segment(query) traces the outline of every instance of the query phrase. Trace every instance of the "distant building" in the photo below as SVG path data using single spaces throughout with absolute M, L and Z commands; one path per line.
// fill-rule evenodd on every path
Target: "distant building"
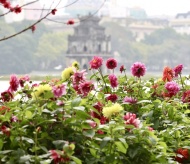
M 170 20 L 170 27 L 171 27 L 177 32 L 181 34 L 188 34 L 189 36 L 190 32 L 190 11 L 186 13 L 178 13 L 175 17 L 174 19 Z
M 88 63 L 93 57 L 94 56 L 100 56 L 106 59 L 106 58 L 110 57 L 111 51 L 111 37 L 105 35 L 105 28 L 99 25 L 100 18 L 99 17 L 95 17 L 89 14 L 90 15 L 79 17 L 80 23 L 79 25 L 74 27 L 74 34 L 68 36 L 68 49 L 66 57 L 67 57 L 68 61 L 67 63 L 72 64 L 73 60 L 77 60 L 80 64 L 82 68 L 87 69 L 88 65 Z
M 128 17 L 136 19 L 147 19 L 147 15 L 145 10 L 139 7 L 132 7 L 134 8 L 130 8 L 129 11 L 129 16 Z
M 159 29 L 162 29 L 168 26 L 168 22 L 167 20 L 151 19 L 147 19 L 143 20 L 137 20 L 130 23 L 127 28 L 131 31 L 136 39 L 136 41 L 140 41 L 143 40 L 146 35 L 150 35 L 153 32 Z

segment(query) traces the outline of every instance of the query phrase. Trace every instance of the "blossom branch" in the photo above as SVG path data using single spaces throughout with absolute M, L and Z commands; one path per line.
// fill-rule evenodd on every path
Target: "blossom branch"
M 19 7 L 23 8 L 22 7 L 30 5 L 39 1 L 40 0 L 36 0 L 25 4 Z M 10 9 L 9 11 L 5 13 L 0 15 L 0 17 L 4 16 L 12 12 Z M 2 5 L 1 4 L 1 6 L 2 6 Z

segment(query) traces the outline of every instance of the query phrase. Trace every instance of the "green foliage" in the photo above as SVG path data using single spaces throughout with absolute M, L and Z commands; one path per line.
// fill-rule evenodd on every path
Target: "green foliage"
M 181 89 L 176 95 L 166 96 L 165 81 L 155 79 L 145 80 L 138 78 L 123 76 L 118 76 L 119 85 L 115 88 L 111 88 L 108 75 L 103 75 L 100 68 L 89 78 L 94 81 L 95 87 L 90 89 L 87 95 L 81 94 L 77 93 L 73 87 L 73 82 L 70 78 L 67 82 L 63 82 L 62 79 L 52 80 L 49 77 L 38 86 L 41 86 L 49 84 L 52 88 L 51 92 L 41 88 L 40 90 L 31 85 L 35 84 L 31 81 L 24 81 L 24 86 L 13 92 L 14 99 L 5 102 L 1 95 L 0 118 L 0 163 L 60 163 L 79 164 L 83 163 L 96 164 L 121 164 L 125 163 L 134 164 L 140 163 L 145 164 L 172 163 L 174 164 L 180 162 L 185 164 L 190 162 L 190 146 L 189 134 L 190 136 L 189 102 L 184 102 L 181 98 L 185 91 L 189 90 L 187 83 L 190 77 L 183 77 L 173 78 L 172 80 L 178 83 Z M 54 92 L 55 87 L 62 85 L 66 86 L 66 93 L 62 92 L 59 96 Z M 116 94 L 117 98 L 116 102 L 106 99 L 111 94 Z M 105 118 L 105 110 L 109 108 L 111 113 L 109 118 Z M 122 107 L 122 111 L 112 107 L 117 102 Z M 137 101 L 132 102 L 128 101 L 124 102 L 125 97 L 133 98 Z M 34 91 L 40 93 L 39 97 L 32 97 Z M 81 71 L 77 70 L 78 74 Z

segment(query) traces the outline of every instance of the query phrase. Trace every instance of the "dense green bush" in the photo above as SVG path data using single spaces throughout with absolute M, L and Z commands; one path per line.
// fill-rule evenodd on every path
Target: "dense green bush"
M 11 75 L 10 80 L 10 87 L 5 91 L 1 93 L 0 122 L 0 163 L 37 163 L 45 164 L 56 163 L 65 163 L 108 164 L 149 164 L 190 163 L 189 151 L 190 149 L 190 127 L 189 110 L 190 94 L 189 77 L 181 77 L 182 68 L 182 64 L 173 69 L 168 67 L 164 68 L 163 77 L 159 79 L 142 80 L 141 78 L 146 72 L 146 66 L 138 61 L 131 66 L 131 72 L 133 76 L 126 76 L 124 66 L 120 67 L 121 74 L 113 74 L 117 67 L 117 62 L 113 59 L 108 59 L 105 64 L 107 68 L 112 73 L 108 75 L 102 72 L 103 62 L 102 57 L 94 57 L 89 64 L 92 75 L 88 81 L 85 77 L 86 73 L 85 69 L 80 72 L 78 63 L 74 62 L 72 66 L 63 70 L 62 74 L 60 79 L 46 79 L 38 84 L 31 81 L 28 76 L 18 77 L 15 75 Z

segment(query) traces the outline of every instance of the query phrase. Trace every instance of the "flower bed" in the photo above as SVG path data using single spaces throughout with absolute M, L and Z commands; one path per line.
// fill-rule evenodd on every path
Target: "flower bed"
M 104 66 L 102 57 L 94 57 L 89 63 L 92 74 L 91 79 L 86 79 L 87 72 L 79 69 L 78 63 L 74 62 L 72 66 L 64 69 L 60 79 L 46 79 L 38 84 L 33 83 L 28 76 L 20 77 L 11 74 L 10 81 L 10 87 L 5 91 L 1 93 L 0 120 L 0 163 L 33 163 L 48 164 L 53 163 L 57 164 L 61 163 L 110 164 L 152 164 L 186 163 L 190 163 L 189 150 L 190 152 L 190 111 L 189 107 L 190 97 L 190 87 L 187 83 L 190 77 L 181 77 L 183 66 L 179 65 L 173 69 L 169 67 L 165 67 L 163 73 L 163 77 L 159 79 L 142 80 L 141 77 L 145 75 L 146 71 L 145 64 L 138 62 L 134 63 L 131 67 L 132 76 L 126 76 L 124 66 L 120 66 L 120 75 L 114 74 L 114 70 L 118 68 L 116 60 L 111 58 L 106 61 Z M 106 75 L 101 71 L 101 67 L 107 67 L 112 73 Z

